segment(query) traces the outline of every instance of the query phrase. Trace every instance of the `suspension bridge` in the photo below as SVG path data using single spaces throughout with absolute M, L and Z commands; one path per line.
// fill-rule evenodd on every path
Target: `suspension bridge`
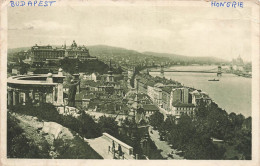
M 182 70 L 170 69 L 166 69 L 166 71 L 162 65 L 159 70 L 149 70 L 149 72 L 161 72 L 159 73 L 164 74 L 164 72 L 182 72 L 197 73 L 215 73 L 218 75 L 216 76 L 221 76 L 223 72 L 222 71 L 222 67 L 220 66 L 217 67 L 212 69 L 206 70 Z

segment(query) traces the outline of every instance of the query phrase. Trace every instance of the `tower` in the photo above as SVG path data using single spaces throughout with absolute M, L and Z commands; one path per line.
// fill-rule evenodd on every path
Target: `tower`
M 57 94 L 57 105 L 63 105 L 63 77 L 64 79 L 63 74 L 62 72 L 64 71 L 60 68 L 58 71 L 58 84 L 57 91 L 58 89 Z
M 136 79 L 136 92 L 138 95 L 139 91 L 139 80 L 141 79 L 137 78 Z
M 112 68 L 111 58 L 110 60 L 109 69 L 107 78 L 107 82 L 111 82 L 110 83 L 114 82 L 114 78 Z
M 218 69 L 217 76 L 222 76 L 222 68 L 219 64 Z
M 75 69 L 75 73 L 73 75 L 73 80 L 75 83 L 78 82 L 77 91 L 79 94 L 80 92 L 80 84 L 79 71 L 78 62 L 78 58 L 76 64 Z
M 76 49 L 77 47 L 77 45 L 74 39 L 73 42 L 71 46 L 71 48 Z
M 160 75 L 163 79 L 164 75 L 164 72 L 163 65 L 161 65 L 160 74 Z
M 149 75 L 149 69 L 147 67 L 146 74 Z

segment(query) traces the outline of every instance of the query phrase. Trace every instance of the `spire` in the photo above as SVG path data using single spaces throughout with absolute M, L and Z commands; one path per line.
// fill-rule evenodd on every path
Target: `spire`
M 111 62 L 111 58 L 110 61 L 109 68 L 111 71 L 111 65 L 112 67 Z
M 79 72 L 78 61 L 76 61 L 75 72 L 77 75 Z
M 109 69 L 108 73 L 111 75 L 112 75 L 112 63 L 110 58 Z

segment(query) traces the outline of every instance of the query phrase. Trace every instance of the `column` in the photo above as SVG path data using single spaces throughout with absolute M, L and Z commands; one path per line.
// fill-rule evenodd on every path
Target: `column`
M 10 88 L 8 91 L 8 106 L 12 106 L 13 104 L 13 92 Z
M 56 93 L 56 88 L 54 87 L 53 86 L 52 90 L 53 104 L 57 102 L 55 99 Z
M 26 101 L 25 102 L 26 99 L 25 92 L 22 92 L 21 95 L 22 95 L 21 100 L 21 102 L 24 106 Z
M 46 102 L 49 103 L 53 103 L 53 95 L 52 88 L 50 89 L 48 89 L 46 97 Z
M 42 102 L 45 103 L 46 103 L 46 93 L 44 93 L 46 92 L 42 93 Z
M 13 105 L 15 105 L 19 104 L 19 92 L 16 91 L 18 90 L 14 90 L 13 93 Z
M 63 85 L 64 84 L 60 83 L 58 85 L 57 99 L 57 104 L 59 105 L 63 105 Z
M 33 89 L 32 92 L 32 103 L 35 103 L 35 89 Z
M 22 103 L 23 101 L 22 96 L 21 98 L 22 92 L 18 91 L 18 99 L 19 103 Z
M 43 103 L 43 93 L 42 92 L 38 92 L 39 96 L 39 103 Z
M 25 104 L 29 102 L 29 97 L 30 99 L 29 95 L 29 91 L 25 91 L 24 98 L 24 102 Z

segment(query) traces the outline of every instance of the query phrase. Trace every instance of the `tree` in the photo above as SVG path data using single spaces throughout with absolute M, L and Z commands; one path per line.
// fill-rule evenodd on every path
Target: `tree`
M 79 83 L 80 82 L 75 82 L 77 83 L 73 83 L 69 85 L 68 100 L 68 105 L 72 107 L 76 106 L 75 105 L 75 97 L 77 89 L 77 87 Z
M 7 157 L 10 158 L 50 158 L 48 153 L 49 151 L 49 145 L 46 140 L 37 143 L 32 140 L 27 138 L 23 130 L 18 124 L 18 120 L 13 117 L 8 113 L 7 116 Z
M 98 125 L 89 114 L 86 114 L 83 110 L 82 113 L 79 117 L 78 119 L 80 123 L 79 129 L 81 134 L 82 132 L 86 138 L 93 138 L 97 137 L 101 135 L 101 130 L 100 132 L 99 127 Z
M 118 137 L 119 134 L 118 129 L 118 125 L 116 121 L 115 122 L 115 118 L 111 117 L 102 116 L 98 119 L 98 123 L 100 127 L 102 133 L 105 132 L 114 136 L 114 137 Z
M 158 111 L 155 112 L 155 113 L 150 116 L 150 123 L 155 129 L 159 128 L 164 121 L 164 115 Z

